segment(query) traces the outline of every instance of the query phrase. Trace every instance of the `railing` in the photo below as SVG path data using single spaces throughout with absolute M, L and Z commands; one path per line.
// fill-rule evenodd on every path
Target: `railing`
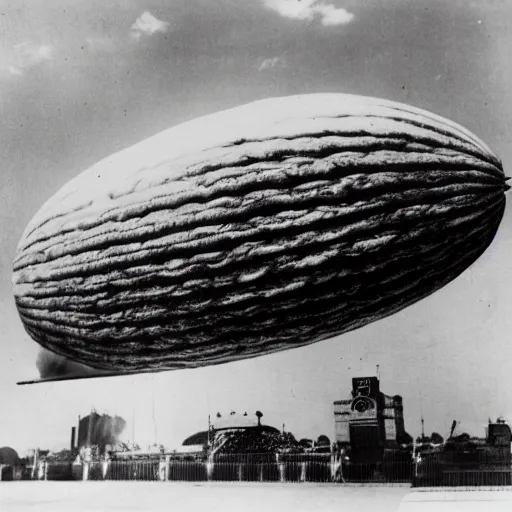
M 40 461 L 33 469 L 24 472 L 30 478 L 38 480 L 106 480 L 193 481 L 293 482 L 376 482 L 393 483 L 412 482 L 412 467 L 411 460 L 389 459 L 379 466 L 375 465 L 347 464 L 340 465 L 328 454 L 218 454 L 207 460 L 202 457 L 191 457 L 187 460 L 178 456 L 168 455 L 159 459 L 131 459 L 74 463 L 69 461 L 60 462 Z
M 135 461 L 111 461 L 106 464 L 106 471 L 104 471 L 104 477 L 98 479 L 113 480 L 141 480 L 146 481 L 159 480 L 159 461 L 151 461 L 137 460 Z
M 489 456 L 484 454 L 439 453 L 421 454 L 414 463 L 407 453 L 386 453 L 381 464 L 357 464 L 345 459 L 341 465 L 339 459 L 333 458 L 328 454 L 227 454 L 217 455 L 207 460 L 202 457 L 190 457 L 186 459 L 171 455 L 152 459 L 132 459 L 88 462 L 50 462 L 40 461 L 35 467 L 15 468 L 4 465 L 1 472 L 3 480 L 35 479 L 40 480 L 116 480 L 262 482 L 321 482 L 401 484 L 408 483 L 418 487 L 433 486 L 512 486 L 510 454 Z
M 281 455 L 257 454 L 246 455 L 232 454 L 225 454 L 214 457 L 207 465 L 209 480 L 231 481 L 276 482 L 331 482 L 333 474 L 330 454 L 285 454 Z
M 512 485 L 512 461 L 509 453 L 496 450 L 490 452 L 480 451 L 466 452 L 453 452 L 433 453 L 421 455 L 415 466 L 415 473 L 413 481 L 413 485 L 417 487 L 434 486 L 508 486 Z

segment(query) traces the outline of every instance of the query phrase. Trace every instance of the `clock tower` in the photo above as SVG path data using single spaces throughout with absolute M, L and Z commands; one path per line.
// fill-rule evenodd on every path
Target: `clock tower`
M 372 464 L 382 461 L 384 449 L 397 447 L 407 435 L 404 429 L 402 399 L 398 396 L 388 396 L 380 391 L 380 383 L 378 377 L 357 377 L 352 379 L 352 390 L 350 399 L 334 402 L 335 428 L 335 434 L 337 443 L 350 449 L 352 462 L 359 463 Z

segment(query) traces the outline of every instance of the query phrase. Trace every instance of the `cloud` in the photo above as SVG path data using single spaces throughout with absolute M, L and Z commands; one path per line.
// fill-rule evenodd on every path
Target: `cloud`
M 353 19 L 354 15 L 343 8 L 338 8 L 331 4 L 327 4 L 317 0 L 263 0 L 264 5 L 269 9 L 275 11 L 284 17 L 297 20 L 312 21 L 316 18 L 319 18 L 322 25 L 329 26 L 341 25 L 350 23 Z
M 25 41 L 14 46 L 14 55 L 11 63 L 8 67 L 9 72 L 13 75 L 21 76 L 29 69 L 46 61 L 52 60 L 54 51 L 52 47 L 48 45 L 39 45 L 35 44 L 30 41 Z
M 145 11 L 136 20 L 131 27 L 132 37 L 137 40 L 144 36 L 144 35 L 149 36 L 153 35 L 157 33 L 167 33 L 170 23 L 165 21 L 160 20 L 153 15 L 149 11 Z
M 274 68 L 279 66 L 280 67 L 286 67 L 286 61 L 281 57 L 275 57 L 271 58 L 267 58 L 262 61 L 258 68 L 258 71 L 262 71 Z

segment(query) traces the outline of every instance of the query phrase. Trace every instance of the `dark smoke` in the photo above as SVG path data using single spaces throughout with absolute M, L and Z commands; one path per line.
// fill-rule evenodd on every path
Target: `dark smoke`
M 36 365 L 42 379 L 65 377 L 71 378 L 83 376 L 90 376 L 101 375 L 103 372 L 72 361 L 63 356 L 58 355 L 42 347 L 36 359 Z
M 113 417 L 106 414 L 100 415 L 95 412 L 91 412 L 91 414 L 81 419 L 79 423 L 77 444 L 78 448 L 90 446 L 97 446 L 102 453 L 107 445 L 115 446 L 126 425 L 126 421 L 122 417 L 118 416 Z

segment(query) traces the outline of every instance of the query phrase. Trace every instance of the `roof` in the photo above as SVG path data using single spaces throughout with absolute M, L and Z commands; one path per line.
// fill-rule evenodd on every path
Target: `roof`
M 8 465 L 14 465 L 19 463 L 20 459 L 17 453 L 14 449 L 10 447 L 5 446 L 0 448 L 0 463 Z
M 203 445 L 207 444 L 208 440 L 208 432 L 206 431 L 202 431 L 204 432 L 199 432 L 185 439 L 182 444 L 183 446 L 196 445 Z
M 182 446 L 197 445 L 206 445 L 208 442 L 208 431 L 201 431 L 187 438 L 183 441 Z M 213 431 L 215 432 L 220 432 L 230 430 L 259 430 L 263 432 L 273 432 L 277 433 L 280 431 L 276 428 L 271 426 L 263 425 L 261 426 L 248 426 L 250 427 L 242 426 L 237 427 L 237 426 L 222 428 L 218 428 Z

